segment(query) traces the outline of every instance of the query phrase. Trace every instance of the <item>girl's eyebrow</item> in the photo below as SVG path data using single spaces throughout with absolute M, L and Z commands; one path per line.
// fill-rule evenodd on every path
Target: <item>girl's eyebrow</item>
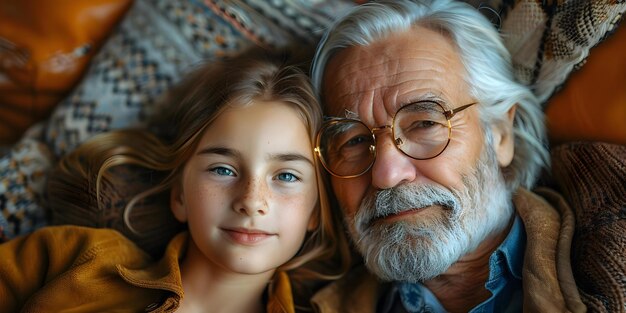
M 310 165 L 314 165 L 312 161 L 310 159 L 303 155 L 298 153 L 286 153 L 282 154 L 271 154 L 269 155 L 269 159 L 277 160 L 282 161 L 303 161 L 309 163 Z
M 313 161 L 308 158 L 302 154 L 296 153 L 279 153 L 277 154 L 269 154 L 268 159 L 272 160 L 276 160 L 285 162 L 294 161 L 303 161 L 308 163 L 314 167 Z M 235 158 L 243 158 L 240 152 L 236 150 L 228 148 L 222 147 L 208 147 L 199 151 L 196 155 L 213 154 L 221 155 Z
M 238 151 L 228 148 L 222 147 L 208 147 L 201 150 L 197 153 L 197 155 L 210 154 L 215 154 L 232 157 L 238 158 L 242 156 L 241 155 Z

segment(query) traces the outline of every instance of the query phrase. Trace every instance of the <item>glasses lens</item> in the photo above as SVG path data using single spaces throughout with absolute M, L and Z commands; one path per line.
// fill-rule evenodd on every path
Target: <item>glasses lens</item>
M 350 120 L 343 120 L 339 121 L 332 121 L 326 124 L 322 129 L 320 133 L 319 145 L 322 161 L 327 170 L 333 174 L 339 176 L 348 176 L 359 175 L 367 171 L 373 162 L 375 157 L 374 153 L 370 148 L 374 143 L 374 139 L 369 129 L 361 122 Z
M 400 109 L 397 113 L 394 122 L 394 131 L 398 148 L 406 154 L 416 159 L 426 159 L 434 157 L 440 154 L 446 147 L 449 141 L 450 130 L 448 121 L 443 112 L 443 108 L 435 102 L 425 101 L 408 105 Z

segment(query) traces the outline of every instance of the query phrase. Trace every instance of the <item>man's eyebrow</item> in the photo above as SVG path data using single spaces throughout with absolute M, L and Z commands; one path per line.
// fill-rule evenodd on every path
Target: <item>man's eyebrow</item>
M 197 155 L 208 154 L 215 154 L 232 157 L 241 157 L 241 154 L 237 151 L 229 148 L 223 147 L 218 147 L 207 147 L 199 151 L 198 151 Z
M 289 162 L 290 161 L 303 161 L 308 163 L 312 165 L 314 165 L 312 161 L 312 160 L 301 154 L 297 153 L 281 153 L 277 154 L 271 154 L 269 155 L 269 159 Z
M 405 104 L 408 104 L 413 103 L 421 101 L 429 101 L 442 102 L 446 102 L 441 96 L 436 94 L 432 92 L 428 92 L 424 94 L 414 98 L 410 98 L 412 99 Z

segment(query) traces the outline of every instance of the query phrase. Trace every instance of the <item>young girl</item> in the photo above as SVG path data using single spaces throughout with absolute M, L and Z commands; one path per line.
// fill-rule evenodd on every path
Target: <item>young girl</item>
M 291 285 L 286 273 L 305 287 L 307 278 L 327 278 L 347 267 L 347 247 L 341 233 L 336 229 L 337 219 L 330 211 L 319 166 L 314 158 L 312 139 L 321 122 L 321 111 L 306 76 L 295 66 L 287 63 L 285 54 L 269 54 L 256 50 L 247 54 L 201 68 L 185 80 L 165 101 L 169 109 L 157 126 L 165 131 L 156 136 L 147 130 L 131 130 L 112 132 L 93 138 L 63 160 L 50 185 L 50 201 L 55 212 L 62 210 L 61 205 L 80 198 L 81 190 L 71 190 L 79 180 L 96 186 L 97 207 L 101 206 L 100 193 L 107 188 L 123 189 L 127 187 L 110 174 L 117 165 L 131 165 L 152 170 L 157 184 L 133 197 L 124 214 L 130 229 L 137 229 L 143 220 L 134 218 L 130 211 L 136 205 L 165 193 L 169 196 L 169 206 L 176 220 L 188 226 L 171 240 L 157 261 L 116 230 L 71 226 L 48 227 L 0 245 L 0 312 L 142 312 L 294 312 Z M 317 273 L 302 265 L 328 260 L 338 255 L 342 256 L 342 268 L 334 273 Z M 150 223 L 160 222 L 147 214 L 143 214 Z

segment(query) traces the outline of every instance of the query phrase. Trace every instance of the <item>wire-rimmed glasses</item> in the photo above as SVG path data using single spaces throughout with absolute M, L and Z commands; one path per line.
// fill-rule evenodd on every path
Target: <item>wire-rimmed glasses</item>
M 360 120 L 345 118 L 332 118 L 326 121 L 316 136 L 316 146 L 315 150 L 327 171 L 335 176 L 345 178 L 357 177 L 368 171 L 373 164 L 376 156 L 376 132 L 390 128 L 396 147 L 404 154 L 414 159 L 422 160 L 435 158 L 445 150 L 450 141 L 452 128 L 450 120 L 455 114 L 477 103 L 476 102 L 461 106 L 455 109 L 445 110 L 440 103 L 430 100 L 423 100 L 400 107 L 395 114 L 391 125 L 384 125 L 370 129 Z

